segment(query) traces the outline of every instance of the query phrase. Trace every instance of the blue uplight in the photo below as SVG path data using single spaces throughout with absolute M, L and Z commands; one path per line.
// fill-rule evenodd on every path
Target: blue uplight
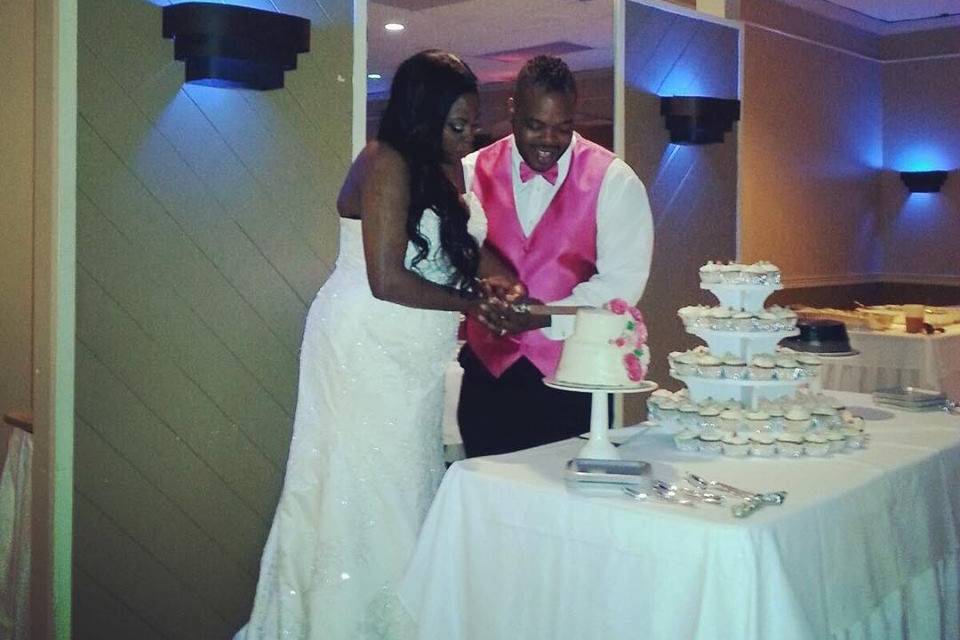
M 950 170 L 952 164 L 945 150 L 933 143 L 917 143 L 904 147 L 887 160 L 889 168 L 899 171 L 919 171 Z

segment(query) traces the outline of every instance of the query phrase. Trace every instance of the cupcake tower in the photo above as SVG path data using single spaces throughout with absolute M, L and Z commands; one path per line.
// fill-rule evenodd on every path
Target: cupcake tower
M 777 346 L 782 339 L 797 334 L 796 324 L 797 316 L 792 310 L 780 307 L 763 308 L 766 298 L 781 287 L 780 269 L 768 262 L 719 264 L 711 262 L 700 268 L 701 287 L 712 292 L 721 303 L 716 307 L 697 306 L 681 308 L 678 312 L 688 333 L 698 336 L 709 345 L 686 352 L 670 354 L 671 375 L 686 384 L 694 401 L 710 398 L 723 401 L 731 400 L 755 410 L 759 400 L 791 395 L 799 388 L 817 379 L 821 365 L 818 358 L 781 350 Z
M 650 419 L 672 432 L 676 447 L 682 451 L 722 455 L 737 458 L 748 456 L 767 458 L 773 457 L 794 458 L 805 456 L 820 457 L 833 454 L 848 453 L 865 447 L 867 442 L 863 418 L 854 415 L 836 399 L 819 393 L 803 392 L 770 400 L 762 398 L 755 409 L 745 409 L 737 402 L 705 398 L 698 402 L 692 399 L 688 388 L 675 392 L 657 390 L 648 402 Z

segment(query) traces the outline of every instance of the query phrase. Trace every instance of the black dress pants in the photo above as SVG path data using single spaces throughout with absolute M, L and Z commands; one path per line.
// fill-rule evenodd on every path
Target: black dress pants
M 532 447 L 572 437 L 589 431 L 591 402 L 591 394 L 564 391 L 551 388 L 542 383 L 543 375 L 528 359 L 522 358 L 497 378 L 490 373 L 469 347 L 465 345 L 460 352 L 459 361 L 464 370 L 457 415 L 466 456 L 472 457 L 505 453 Z

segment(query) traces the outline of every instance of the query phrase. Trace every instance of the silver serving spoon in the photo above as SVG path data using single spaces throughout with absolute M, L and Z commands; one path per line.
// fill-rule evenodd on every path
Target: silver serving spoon
M 628 486 L 623 488 L 624 493 L 630 497 L 638 501 L 657 500 L 664 502 L 685 506 L 694 506 L 694 502 L 688 499 L 682 498 L 676 495 L 668 495 L 656 490 L 652 493 L 644 492 Z
M 722 482 L 707 480 L 693 473 L 687 473 L 685 477 L 688 481 L 696 487 L 703 489 L 713 489 L 743 498 L 771 505 L 780 505 L 786 500 L 787 491 L 782 491 L 763 493 L 757 493 L 744 490 Z

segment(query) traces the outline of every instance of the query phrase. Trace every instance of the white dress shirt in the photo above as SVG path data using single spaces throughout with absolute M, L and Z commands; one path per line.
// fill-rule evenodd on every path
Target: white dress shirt
M 546 304 L 599 307 L 615 298 L 621 298 L 632 304 L 640 299 L 648 279 L 653 250 L 653 222 L 646 189 L 633 170 L 621 159 L 615 158 L 606 171 L 599 191 L 597 211 L 597 273 L 575 287 L 569 296 L 556 300 L 545 300 Z M 558 177 L 553 185 L 539 175 L 524 183 L 520 179 L 519 170 L 522 159 L 511 135 L 513 192 L 520 224 L 526 237 L 530 236 L 566 178 L 570 165 L 572 148 L 581 138 L 575 133 L 570 145 L 558 161 Z M 550 339 L 563 339 L 572 333 L 574 316 L 552 316 L 551 325 L 542 331 Z M 466 190 L 470 191 L 474 175 L 477 155 L 476 151 L 463 159 Z

